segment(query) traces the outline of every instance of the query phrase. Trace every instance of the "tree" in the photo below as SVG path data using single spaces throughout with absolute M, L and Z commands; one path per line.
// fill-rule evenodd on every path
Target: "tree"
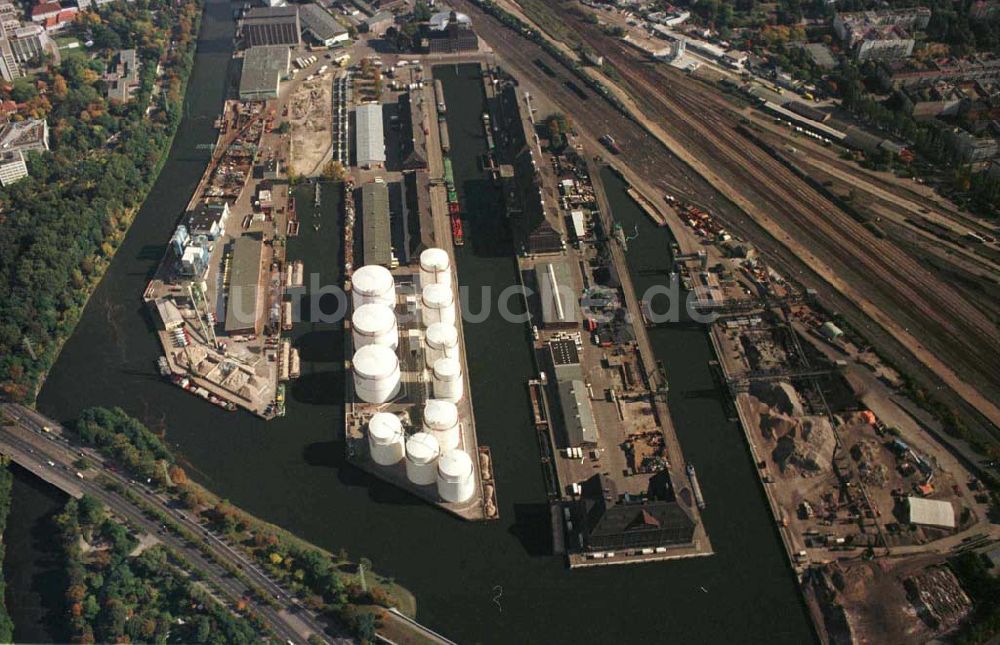
M 336 160 L 331 160 L 324 166 L 323 175 L 326 179 L 333 181 L 340 182 L 345 180 L 347 176 L 347 172 L 342 163 Z

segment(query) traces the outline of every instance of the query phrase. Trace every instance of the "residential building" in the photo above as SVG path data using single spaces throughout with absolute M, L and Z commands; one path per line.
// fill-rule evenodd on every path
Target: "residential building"
M 949 81 L 953 82 L 968 81 L 1000 80 L 1000 57 L 990 53 L 979 53 L 963 58 L 944 58 L 922 61 L 910 60 L 885 63 L 880 66 L 879 73 L 880 80 L 886 89 L 895 89 L 906 86 L 935 81 Z
M 123 103 L 128 102 L 140 86 L 139 63 L 136 49 L 128 49 L 119 51 L 111 68 L 105 73 L 104 78 L 107 86 L 106 95 L 109 100 L 115 100 Z
M 914 41 L 911 33 L 926 27 L 931 15 L 930 9 L 923 7 L 909 9 L 844 13 L 838 13 L 834 19 L 833 26 L 836 33 L 857 60 L 890 60 L 909 57 L 912 53 Z
M 6 187 L 27 176 L 28 172 L 23 155 L 20 151 L 5 151 L 0 154 L 0 185 Z
M 0 125 L 0 152 L 12 151 L 13 152 L 44 151 L 49 149 L 48 128 L 46 120 L 28 119 L 21 121 L 10 121 Z

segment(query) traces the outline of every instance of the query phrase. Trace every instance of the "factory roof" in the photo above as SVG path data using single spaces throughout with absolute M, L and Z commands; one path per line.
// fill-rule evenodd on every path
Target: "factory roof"
M 578 298 L 571 278 L 569 266 L 565 261 L 536 264 L 535 271 L 541 302 L 543 325 L 550 326 L 577 326 L 580 322 L 580 310 Z
M 451 11 L 442 11 L 432 15 L 429 21 L 429 29 L 436 31 L 443 31 L 453 20 L 456 24 L 469 26 L 471 23 L 469 16 L 463 13 Z
M 592 550 L 606 550 L 690 543 L 693 538 L 695 523 L 689 514 L 675 501 L 652 500 L 639 503 L 618 501 L 617 489 L 610 478 L 600 475 L 595 475 L 583 484 L 583 508 L 585 515 L 583 523 L 588 548 Z
M 939 500 L 934 500 L 911 496 L 907 498 L 909 509 L 909 523 L 949 528 L 955 528 L 955 514 L 953 506 L 950 502 Z
M 299 14 L 303 30 L 311 34 L 315 39 L 325 42 L 340 38 L 347 34 L 347 29 L 340 24 L 328 11 L 315 4 L 305 4 L 300 7 Z
M 356 112 L 357 152 L 357 165 L 362 167 L 383 164 L 386 160 L 382 116 L 382 104 L 365 104 L 357 107 Z
M 598 430 L 589 396 L 589 392 L 583 380 L 560 381 L 558 385 L 560 403 L 569 445 L 576 446 L 583 444 L 596 444 L 598 439 Z
M 290 59 L 290 50 L 285 45 L 271 45 L 269 46 L 255 46 L 248 49 L 244 57 L 239 89 L 241 98 L 247 99 L 276 97 L 280 80 L 287 73 Z
M 245 332 L 252 329 L 256 331 L 259 318 L 260 302 L 260 280 L 263 246 L 261 241 L 243 236 L 236 239 L 233 244 L 233 253 L 225 325 L 226 332 Z
M 392 257 L 389 211 L 389 198 L 387 185 L 383 183 L 369 183 L 362 186 L 363 261 L 365 265 L 378 265 L 387 266 L 391 263 Z
M 242 33 L 247 45 L 251 47 L 265 45 L 298 45 L 300 41 L 300 23 L 298 7 L 257 7 L 251 8 L 243 19 Z

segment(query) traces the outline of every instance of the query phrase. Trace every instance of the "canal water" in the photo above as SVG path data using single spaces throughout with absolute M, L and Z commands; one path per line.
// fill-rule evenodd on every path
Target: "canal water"
M 61 511 L 67 499 L 65 495 L 16 464 L 10 464 L 13 475 L 12 502 L 3 539 L 6 548 L 3 569 L 6 584 L 5 605 L 14 623 L 14 641 L 19 643 L 42 642 L 65 642 L 68 637 L 65 628 L 63 601 L 66 585 L 66 579 L 61 546 L 52 518 Z
M 394 577 L 417 595 L 419 620 L 459 642 L 590 642 L 651 641 L 712 642 L 766 637 L 773 642 L 801 643 L 812 638 L 792 578 L 788 575 L 740 434 L 727 423 L 705 367 L 710 355 L 703 330 L 686 329 L 658 331 L 655 344 L 673 377 L 672 404 L 678 405 L 683 442 L 704 474 L 709 528 L 719 556 L 676 563 L 603 568 L 571 574 L 560 559 L 549 556 L 551 531 L 525 383 L 534 373 L 524 326 L 505 322 L 494 312 L 485 322 L 465 325 L 479 441 L 493 448 L 501 521 L 487 524 L 466 524 L 346 464 L 339 436 L 343 420 L 343 336 L 338 325 L 302 322 L 292 332 L 302 355 L 303 377 L 289 389 L 288 417 L 267 423 L 243 413 L 227 413 L 157 379 L 154 362 L 160 351 L 140 295 L 207 161 L 212 121 L 220 110 L 233 29 L 228 0 L 209 0 L 186 104 L 186 115 L 163 173 L 39 396 L 40 410 L 67 422 L 88 405 L 120 406 L 166 436 L 192 476 L 236 504 L 329 549 L 371 559 L 378 571 Z M 484 99 L 475 66 L 438 68 L 447 97 L 454 169 L 467 220 L 467 244 L 457 253 L 461 284 L 471 287 L 467 309 L 481 311 L 480 286 L 498 289 L 516 283 L 516 268 L 495 190 L 483 179 L 476 160 L 486 147 L 480 121 Z M 339 193 L 334 185 L 323 187 L 320 230 L 312 227 L 311 196 L 298 194 L 302 234 L 289 242 L 289 257 L 303 259 L 307 275 L 319 271 L 322 283 L 340 283 Z M 648 262 L 666 264 L 668 237 L 656 230 L 662 241 L 649 251 Z M 629 205 L 613 194 L 617 215 L 627 219 Z

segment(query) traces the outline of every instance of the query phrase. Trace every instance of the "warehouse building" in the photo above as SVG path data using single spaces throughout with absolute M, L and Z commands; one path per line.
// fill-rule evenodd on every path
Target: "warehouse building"
M 579 327 L 581 323 L 581 315 L 579 303 L 572 279 L 569 266 L 565 261 L 548 263 L 540 263 L 535 266 L 535 277 L 538 288 L 541 306 L 543 327 L 547 329 L 554 329 L 563 328 L 574 329 Z
M 596 445 L 598 440 L 598 429 L 586 384 L 581 380 L 572 380 L 558 382 L 559 401 L 565 427 L 567 445 L 572 447 L 591 446 Z
M 330 47 L 350 42 L 348 30 L 344 27 L 327 11 L 316 4 L 308 4 L 300 6 L 299 15 L 303 32 L 309 36 L 318 43 L 326 47 Z
M 225 325 L 225 331 L 229 334 L 259 334 L 262 330 L 262 292 L 260 287 L 262 270 L 263 243 L 250 237 L 242 236 L 234 241 Z
M 201 202 L 194 208 L 187 213 L 187 229 L 192 237 L 203 236 L 210 240 L 217 240 L 224 232 L 229 213 L 228 203 L 224 202 L 220 204 Z
M 301 45 L 301 27 L 298 6 L 290 7 L 254 7 L 249 10 L 242 21 L 242 35 L 245 47 L 277 45 L 292 46 L 297 47 Z
M 290 49 L 283 45 L 250 47 L 244 56 L 239 89 L 239 95 L 242 100 L 266 100 L 278 98 L 280 81 L 288 74 L 290 62 Z
M 578 509 L 583 514 L 582 525 L 585 548 L 592 551 L 608 551 L 675 546 L 690 544 L 694 537 L 695 522 L 683 507 L 675 501 L 658 500 L 630 501 L 619 496 L 615 482 L 604 475 L 597 474 L 583 483 L 583 494 Z
M 386 161 L 386 155 L 384 138 L 382 108 L 381 104 L 367 104 L 356 107 L 356 164 L 363 168 L 382 168 Z
M 389 195 L 387 185 L 382 182 L 374 182 L 363 185 L 361 190 L 363 237 L 363 259 L 365 266 L 374 264 L 389 267 L 393 264 L 391 241 L 389 202 Z
M 950 502 L 910 496 L 906 499 L 909 510 L 909 523 L 914 524 L 950 529 L 954 529 L 956 525 L 954 508 Z

